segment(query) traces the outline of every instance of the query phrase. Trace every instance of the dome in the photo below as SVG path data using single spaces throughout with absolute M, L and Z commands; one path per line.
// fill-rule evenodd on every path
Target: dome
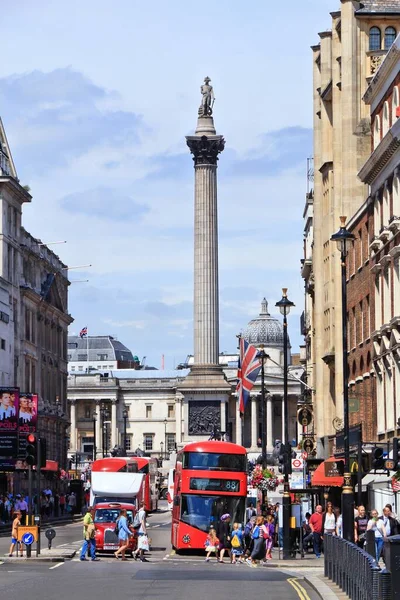
M 283 326 L 279 320 L 270 316 L 268 312 L 268 304 L 265 298 L 264 298 L 261 304 L 261 311 L 258 318 L 251 320 L 243 331 L 242 336 L 248 342 L 256 346 L 264 345 L 265 346 L 283 346 Z

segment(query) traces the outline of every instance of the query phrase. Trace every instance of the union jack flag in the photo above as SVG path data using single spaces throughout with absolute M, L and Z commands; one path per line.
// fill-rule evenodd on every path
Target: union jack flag
M 80 332 L 79 335 L 82 338 L 86 337 L 88 333 L 88 331 L 87 327 L 83 327 Z
M 240 338 L 240 349 L 238 367 L 238 381 L 236 391 L 238 392 L 239 400 L 239 406 L 240 414 L 244 415 L 245 408 L 250 396 L 250 392 L 256 382 L 258 374 L 261 368 L 261 362 L 258 357 L 258 351 L 256 347 L 250 344 L 242 338 Z

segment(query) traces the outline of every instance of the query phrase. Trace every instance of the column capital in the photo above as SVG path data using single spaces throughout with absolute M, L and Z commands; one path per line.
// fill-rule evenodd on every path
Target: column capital
M 218 154 L 224 150 L 225 144 L 224 136 L 187 136 L 186 138 L 187 144 L 193 156 L 195 166 L 202 165 L 216 165 L 218 160 Z

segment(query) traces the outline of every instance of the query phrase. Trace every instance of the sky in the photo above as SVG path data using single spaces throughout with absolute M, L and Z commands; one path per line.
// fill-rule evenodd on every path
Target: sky
M 338 9 L 339 0 L 288 0 L 284 2 L 221 0 L 208 4 L 189 0 L 116 0 L 112 3 L 104 0 L 19 0 L 2 6 L 2 57 L 0 68 L 0 111 L 21 184 L 30 186 L 34 200 L 23 208 L 23 225 L 31 234 L 45 242 L 67 240 L 67 244 L 50 246 L 69 266 L 93 265 L 69 271 L 72 282 L 69 291 L 69 311 L 75 319 L 69 331 L 75 335 L 86 325 L 90 335 L 113 335 L 149 364 L 160 368 L 162 354 L 167 368 L 172 368 L 193 352 L 193 219 L 194 169 L 184 136 L 194 134 L 200 97 L 200 86 L 205 76 L 210 76 L 215 93 L 214 118 L 217 133 L 224 135 L 227 144 L 218 164 L 220 316 L 220 351 L 236 352 L 238 333 L 259 313 L 262 297 L 268 298 L 270 314 L 279 316 L 274 306 L 285 286 L 295 306 L 289 318 L 289 332 L 294 352 L 302 342 L 298 321 L 304 305 L 304 288 L 300 273 L 303 244 L 303 212 L 307 188 L 306 161 L 312 154 L 312 57 L 310 47 L 331 24 L 330 12 Z

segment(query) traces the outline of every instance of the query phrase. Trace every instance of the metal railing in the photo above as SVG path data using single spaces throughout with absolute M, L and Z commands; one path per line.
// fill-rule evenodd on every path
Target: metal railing
M 351 600 L 385 600 L 391 598 L 391 581 L 390 574 L 386 571 L 381 571 L 374 558 L 358 546 L 339 537 L 328 534 L 324 536 L 324 575 L 334 582 L 348 595 Z

